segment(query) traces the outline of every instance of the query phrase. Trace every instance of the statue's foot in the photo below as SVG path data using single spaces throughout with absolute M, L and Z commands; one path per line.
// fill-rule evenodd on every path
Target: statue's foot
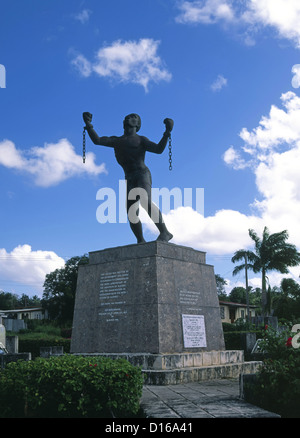
M 146 240 L 142 238 L 143 239 L 138 239 L 137 241 L 138 245 L 140 243 L 145 243 L 146 241 Z
M 163 241 L 167 242 L 173 238 L 173 236 L 170 232 L 166 231 L 167 232 L 160 233 L 160 234 L 157 239 L 157 241 Z

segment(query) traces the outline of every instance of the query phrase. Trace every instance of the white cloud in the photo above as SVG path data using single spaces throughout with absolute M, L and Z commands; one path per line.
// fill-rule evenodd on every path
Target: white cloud
M 212 83 L 211 88 L 214 91 L 220 91 L 221 89 L 227 85 L 227 79 L 222 75 L 218 75 L 218 76 L 214 82 Z
M 263 116 L 260 121 L 258 127 L 249 132 L 247 129 L 243 128 L 240 134 L 241 138 L 245 141 L 246 148 L 243 149 L 249 154 L 259 154 L 257 159 L 262 160 L 264 156 L 269 154 L 283 146 L 289 147 L 300 139 L 300 126 L 299 122 L 300 110 L 300 98 L 293 92 L 282 93 L 281 98 L 283 108 L 272 105 L 268 116 Z
M 92 70 L 92 65 L 83 55 L 79 54 L 71 61 L 71 62 L 77 71 L 78 70 L 83 77 L 88 77 L 91 75 L 93 68 Z
M 300 86 L 300 64 L 297 64 L 292 67 L 292 72 L 294 75 L 292 79 L 292 84 L 293 88 L 299 88 Z
M 0 142 L 0 165 L 20 171 L 25 174 L 29 174 L 34 177 L 35 184 L 39 186 L 46 187 L 56 185 L 69 178 L 86 174 L 93 176 L 106 172 L 104 163 L 99 166 L 95 164 L 95 155 L 90 152 L 86 154 L 86 163 L 83 164 L 81 156 L 76 154 L 74 147 L 67 139 L 62 139 L 55 143 L 47 143 L 42 147 L 32 147 L 30 150 L 25 152 L 17 149 L 13 142 L 6 140 Z
M 90 16 L 92 13 L 92 11 L 88 9 L 83 9 L 82 11 L 75 15 L 74 16 L 75 19 L 79 21 L 83 24 L 87 23 L 89 20 Z
M 174 237 L 171 242 L 176 244 L 189 246 L 209 253 L 209 255 L 218 255 L 231 254 L 241 247 L 246 247 L 251 244 L 251 240 L 248 234 L 248 228 L 263 229 L 264 225 L 259 217 L 246 215 L 234 210 L 225 209 L 217 211 L 214 216 L 205 217 L 190 207 L 179 207 L 174 210 L 170 210 L 169 213 L 163 215 L 167 227 Z M 142 208 L 140 214 L 141 220 L 148 230 L 154 234 L 158 234 L 157 229 Z
M 64 260 L 55 253 L 51 251 L 43 251 L 41 250 L 33 251 L 30 245 L 26 244 L 24 245 L 19 245 L 10 252 L 7 252 L 5 248 L 0 248 L 0 289 L 5 289 L 6 282 L 12 282 L 21 284 L 35 289 L 41 292 L 45 280 L 45 276 L 56 269 L 62 268 L 65 264 Z
M 281 95 L 283 109 L 273 105 L 268 116 L 263 116 L 258 127 L 249 132 L 245 127 L 240 134 L 244 142 L 240 152 L 232 153 L 232 146 L 225 152 L 224 159 L 232 167 L 237 168 L 241 160 L 251 166 L 255 175 L 257 188 L 261 196 L 261 200 L 254 200 L 253 206 L 265 224 L 275 232 L 285 229 L 289 231 L 291 241 L 300 248 L 300 235 L 299 231 L 300 215 L 300 175 L 299 171 L 300 153 L 300 128 L 299 124 L 300 114 L 300 99 L 294 92 L 288 92 Z M 240 158 L 243 151 L 246 159 Z M 226 153 L 231 159 L 226 160 Z
M 250 0 L 246 3 L 248 7 L 243 17 L 246 21 L 251 23 L 255 22 L 264 26 L 270 26 L 276 29 L 279 36 L 293 41 L 298 48 L 300 48 L 300 29 L 299 25 L 300 19 L 300 4 L 298 0 Z
M 243 169 L 249 166 L 249 163 L 241 157 L 239 152 L 235 150 L 233 146 L 232 146 L 226 150 L 223 156 L 223 159 L 226 164 L 232 167 L 236 170 Z
M 227 23 L 244 28 L 244 37 L 246 45 L 254 45 L 254 36 L 258 30 L 267 27 L 275 29 L 279 37 L 287 39 L 293 42 L 300 49 L 300 29 L 299 25 L 300 19 L 300 4 L 299 0 L 245 0 L 241 1 L 233 0 L 203 0 L 187 1 L 183 0 L 178 3 L 180 13 L 176 18 L 177 22 L 185 24 L 204 24 Z M 230 30 L 233 30 L 231 25 Z
M 195 1 L 183 1 L 179 4 L 179 8 L 181 12 L 179 16 L 177 16 L 176 21 L 182 23 L 187 24 L 194 24 L 198 23 L 209 24 L 215 23 L 219 21 L 232 21 L 234 18 L 234 11 L 231 4 L 228 0 L 208 0 L 204 1 L 199 0 Z
M 256 201 L 255 204 L 267 224 L 274 229 L 280 230 L 287 229 L 289 232 L 291 241 L 300 248 L 300 235 L 299 231 L 300 215 L 300 176 L 299 172 L 300 148 L 300 142 L 298 142 L 291 150 L 281 153 L 274 153 L 269 159 L 267 163 L 260 163 L 255 171 L 257 187 L 263 197 L 262 201 Z
M 172 242 L 193 247 L 206 252 L 211 256 L 216 255 L 228 255 L 232 256 L 235 251 L 241 248 L 253 249 L 253 243 L 248 234 L 248 229 L 252 227 L 261 237 L 264 227 L 268 226 L 271 233 L 278 232 L 286 229 L 289 233 L 289 241 L 300 248 L 300 235 L 299 231 L 300 215 L 300 174 L 299 170 L 300 156 L 300 98 L 291 91 L 281 96 L 283 109 L 273 105 L 268 116 L 262 117 L 258 127 L 250 131 L 243 129 L 240 134 L 245 143 L 240 149 L 236 149 L 231 146 L 224 154 L 224 161 L 235 169 L 242 169 L 251 166 L 260 198 L 252 202 L 252 214 L 245 214 L 232 209 L 225 209 L 217 211 L 213 216 L 205 217 L 188 207 L 181 207 L 168 213 L 164 217 L 168 228 L 174 235 Z M 299 280 L 300 266 L 290 269 L 293 278 Z M 142 217 L 143 221 L 152 233 L 157 232 L 154 226 Z M 280 284 L 275 282 L 280 278 L 270 276 L 271 285 Z M 254 274 L 251 280 L 255 285 L 257 278 Z
M 4 165 L 6 167 L 10 168 L 21 169 L 26 165 L 26 161 L 22 156 L 19 151 L 17 151 L 13 142 L 8 140 L 5 140 L 0 143 L 0 164 Z
M 161 42 L 145 38 L 138 41 L 125 41 L 117 40 L 110 45 L 99 49 L 94 62 L 90 62 L 81 54 L 77 55 L 71 62 L 83 76 L 87 77 L 94 73 L 101 77 L 108 78 L 121 83 L 132 83 L 140 85 L 147 91 L 150 82 L 170 81 L 172 76 L 165 67 L 163 62 L 157 54 L 158 47 Z
M 267 274 L 267 286 L 270 284 L 271 288 L 275 286 L 279 287 L 281 282 L 283 278 L 291 278 L 298 282 L 299 282 L 299 267 L 289 268 L 289 274 L 282 274 L 276 271 L 269 271 Z M 226 278 L 227 284 L 224 289 L 228 295 L 234 287 L 245 287 L 245 274 L 243 271 L 236 276 L 230 278 Z M 248 273 L 248 285 L 253 288 L 262 288 L 262 280 L 260 274 L 254 274 L 249 268 Z
M 281 95 L 281 99 L 283 108 L 272 105 L 268 116 L 263 116 L 260 121 L 258 126 L 251 131 L 245 128 L 240 131 L 239 135 L 244 142 L 244 144 L 241 151 L 237 151 L 231 146 L 225 153 L 223 157 L 226 164 L 230 165 L 234 168 L 238 169 L 250 166 L 255 169 L 259 164 L 264 162 L 268 163 L 269 158 L 277 151 L 283 151 L 293 147 L 297 147 L 296 143 L 300 140 L 300 126 L 299 122 L 300 112 L 300 98 L 293 92 L 289 91 Z M 240 155 L 244 152 L 245 159 Z
M 248 246 L 251 242 L 247 232 L 249 228 L 253 228 L 261 227 L 261 220 L 254 216 L 247 216 L 237 211 L 224 209 L 216 212 L 214 216 L 210 216 L 206 217 L 188 207 L 180 207 L 165 215 L 165 220 L 169 230 L 173 233 L 174 237 L 173 242 L 179 244 L 190 246 L 209 253 L 210 254 L 230 254 L 241 247 Z

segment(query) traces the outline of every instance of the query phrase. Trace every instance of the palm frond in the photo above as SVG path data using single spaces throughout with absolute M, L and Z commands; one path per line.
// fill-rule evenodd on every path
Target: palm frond
M 251 251 L 242 249 L 240 249 L 234 253 L 234 255 L 231 260 L 234 263 L 239 262 L 237 261 L 244 260 L 245 258 L 246 255 L 249 262 L 254 262 L 257 258 L 256 254 Z
M 260 270 L 256 271 L 256 267 L 255 263 L 259 265 L 259 258 L 251 251 L 240 249 L 234 253 L 234 255 L 231 260 L 234 264 L 235 263 L 239 261 L 244 260 L 245 262 L 240 265 L 235 267 L 233 271 L 233 276 L 237 275 L 241 271 L 246 269 L 246 257 L 247 257 L 247 269 L 252 270 L 255 272 L 260 272 L 258 271 Z
M 234 276 L 241 272 L 242 271 L 246 270 L 245 269 L 245 264 L 240 264 L 242 265 L 236 266 L 233 270 L 232 275 Z
M 254 241 L 256 250 L 258 252 L 261 245 L 261 240 L 258 236 L 256 232 L 252 229 L 250 229 L 248 230 L 250 238 Z

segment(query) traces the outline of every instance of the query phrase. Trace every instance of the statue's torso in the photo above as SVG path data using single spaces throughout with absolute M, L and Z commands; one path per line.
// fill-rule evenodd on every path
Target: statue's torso
M 145 159 L 145 150 L 142 139 L 139 135 L 135 134 L 134 136 L 125 136 L 117 137 L 114 146 L 115 154 L 117 161 L 122 167 L 126 175 L 130 175 L 132 173 L 143 172 L 146 168 L 144 161 Z

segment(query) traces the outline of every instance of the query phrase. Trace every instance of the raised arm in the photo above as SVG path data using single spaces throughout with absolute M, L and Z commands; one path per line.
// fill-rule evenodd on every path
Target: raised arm
M 89 135 L 92 142 L 97 145 L 112 147 L 114 146 L 114 139 L 117 137 L 113 137 L 101 136 L 100 138 L 94 129 L 92 123 L 91 125 L 92 118 L 92 114 L 88 113 L 89 112 L 85 112 L 83 113 L 83 117 L 85 124 L 85 128 L 87 131 Z
M 152 152 L 154 153 L 161 154 L 164 150 L 166 146 L 172 130 L 173 128 L 174 123 L 172 119 L 166 118 L 164 121 L 166 128 L 166 129 L 161 139 L 157 144 L 151 141 L 147 138 L 143 136 L 143 143 L 146 151 Z

